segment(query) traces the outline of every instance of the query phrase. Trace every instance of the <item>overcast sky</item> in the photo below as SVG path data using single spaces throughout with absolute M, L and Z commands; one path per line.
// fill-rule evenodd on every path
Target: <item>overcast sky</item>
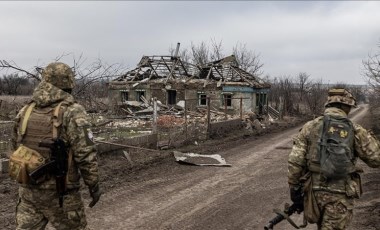
M 100 58 L 109 64 L 120 63 L 133 69 L 143 55 L 164 55 L 169 53 L 169 47 L 175 47 L 177 42 L 181 42 L 181 48 L 189 48 L 191 43 L 209 42 L 213 39 L 223 43 L 223 52 L 226 56 L 232 54 L 232 47 L 238 42 L 246 44 L 247 48 L 259 54 L 264 67 L 264 73 L 273 77 L 296 76 L 301 72 L 309 73 L 312 79 L 321 79 L 326 83 L 342 82 L 352 84 L 363 84 L 365 80 L 362 75 L 362 61 L 371 52 L 377 51 L 380 40 L 380 2 L 356 1 L 310 2 L 294 1 L 290 2 L 276 1 L 166 1 L 74 1 L 6 2 L 0 1 L 0 60 L 15 61 L 20 67 L 30 70 L 35 66 L 42 66 L 46 65 L 62 54 L 72 54 L 63 61 L 72 66 L 73 58 L 81 55 L 90 61 Z

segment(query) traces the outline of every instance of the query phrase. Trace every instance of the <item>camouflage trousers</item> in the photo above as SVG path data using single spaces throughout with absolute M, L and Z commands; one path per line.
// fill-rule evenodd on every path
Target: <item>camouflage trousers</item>
M 31 188 L 19 187 L 19 197 L 16 212 L 16 218 L 17 230 L 37 230 L 44 229 L 49 221 L 56 230 L 74 230 L 85 229 L 87 224 L 82 199 L 78 190 L 70 190 L 67 195 L 64 196 L 63 207 L 59 207 L 59 199 L 55 190 L 29 189 Z
M 338 194 L 320 191 L 315 191 L 315 195 L 318 205 L 318 206 L 321 211 L 321 218 L 318 224 L 318 230 L 342 230 L 347 229 L 352 219 L 353 215 L 354 199 L 348 197 L 344 194 Z

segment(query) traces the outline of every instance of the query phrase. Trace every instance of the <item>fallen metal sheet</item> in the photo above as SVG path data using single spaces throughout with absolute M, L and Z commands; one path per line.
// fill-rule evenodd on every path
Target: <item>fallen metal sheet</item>
M 178 163 L 186 164 L 200 166 L 218 166 L 231 167 L 231 164 L 227 164 L 224 158 L 217 154 L 209 155 L 205 155 L 193 153 L 184 153 L 177 151 L 173 151 L 174 155 L 175 158 Z

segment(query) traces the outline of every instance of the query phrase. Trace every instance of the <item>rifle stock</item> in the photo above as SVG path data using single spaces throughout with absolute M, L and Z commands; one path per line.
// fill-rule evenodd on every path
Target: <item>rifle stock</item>
M 290 207 L 289 204 L 285 204 L 285 207 L 283 211 L 278 210 L 274 210 L 275 213 L 277 213 L 276 217 L 275 217 L 271 220 L 269 222 L 265 227 L 264 225 L 264 230 L 272 230 L 275 225 L 279 223 L 285 219 L 287 219 L 291 225 L 297 229 L 301 228 L 297 226 L 290 218 L 290 216 L 294 214 L 296 212 L 301 212 L 299 205 L 297 205 L 293 203 Z
M 30 177 L 33 183 L 38 184 L 40 180 L 43 176 L 48 174 L 48 173 L 52 172 L 53 169 L 56 163 L 57 162 L 51 161 L 48 162 L 40 166 L 31 172 L 29 173 L 29 177 Z

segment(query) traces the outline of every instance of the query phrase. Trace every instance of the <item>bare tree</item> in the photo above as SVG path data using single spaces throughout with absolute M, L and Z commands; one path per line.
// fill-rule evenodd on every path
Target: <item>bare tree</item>
M 28 78 L 32 78 L 37 80 L 40 81 L 40 77 L 39 72 L 41 68 L 37 66 L 35 68 L 33 71 L 28 71 L 23 68 L 19 67 L 14 61 L 0 60 L 0 70 L 7 70 L 5 71 L 11 70 L 15 72 L 13 73 L 23 73 Z
M 367 98 L 366 91 L 368 91 L 367 88 L 367 86 L 350 86 L 349 89 L 351 93 L 352 93 L 355 98 L 358 104 L 359 103 L 366 103 Z
M 76 87 L 74 88 L 73 95 L 84 104 L 87 108 L 102 107 L 106 108 L 108 106 L 99 100 L 99 99 L 107 96 L 108 89 L 107 84 L 111 78 L 121 75 L 125 69 L 122 64 L 108 64 L 100 59 L 98 59 L 92 62 L 88 62 L 81 54 L 79 58 L 73 57 L 73 65 L 72 67 L 75 74 L 76 82 Z M 26 74 L 27 78 L 32 78 L 40 81 L 40 75 L 39 73 L 42 69 L 42 67 L 37 66 L 34 73 L 18 66 L 14 61 L 0 61 L 0 69 L 10 69 L 20 73 Z M 73 54 L 63 54 L 55 58 L 55 61 L 60 61 L 64 57 L 66 57 Z M 16 85 L 11 87 L 15 90 L 17 90 Z
M 75 73 L 76 79 L 76 86 L 74 89 L 73 95 L 77 98 L 88 108 L 92 108 L 97 110 L 101 107 L 106 108 L 107 106 L 100 99 L 108 96 L 108 89 L 107 85 L 109 81 L 113 78 L 121 75 L 125 69 L 122 64 L 108 64 L 100 59 L 95 60 L 89 64 L 82 55 L 78 58 L 73 57 L 73 68 Z
M 305 72 L 301 72 L 300 74 L 299 72 L 298 79 L 299 87 L 300 101 L 303 101 L 304 96 L 306 92 L 309 81 L 309 79 L 310 75 Z
M 206 43 L 202 41 L 199 45 L 195 45 L 192 41 L 191 45 L 191 49 L 192 59 L 193 64 L 202 66 L 209 62 L 210 62 L 210 57 L 209 59 L 210 52 L 209 48 Z
M 256 76 L 259 76 L 263 74 L 263 70 L 262 69 L 264 65 L 265 64 L 261 63 L 260 56 L 253 51 L 249 50 L 246 46 L 246 44 L 238 43 L 233 47 L 233 53 L 236 58 L 238 63 L 239 63 L 240 68 Z
M 367 79 L 368 84 L 370 85 L 375 92 L 377 92 L 377 95 L 380 95 L 380 50 L 379 50 L 374 54 L 369 54 L 367 59 L 362 61 L 362 62 L 364 69 L 364 75 Z M 379 49 L 380 47 L 380 41 L 378 47 Z
M 280 78 L 274 78 L 272 82 L 271 83 L 271 92 L 269 96 L 270 105 L 280 111 L 282 115 L 290 115 L 294 114 L 295 111 L 293 106 L 297 103 L 293 103 L 294 99 L 294 84 L 293 79 L 289 76 L 284 76 Z
M 26 78 L 20 77 L 19 78 L 18 74 L 12 74 L 8 75 L 4 75 L 1 80 L 2 84 L 2 87 L 4 94 L 9 95 L 15 95 L 18 93 L 21 86 L 24 81 L 25 83 Z
M 304 114 L 306 109 L 305 102 L 305 95 L 308 89 L 310 81 L 309 79 L 310 75 L 305 72 L 300 72 L 296 78 L 295 80 L 295 84 L 294 89 L 296 94 L 297 92 L 298 97 L 295 96 L 294 99 L 293 103 L 296 104 L 295 108 L 299 114 Z
M 282 112 L 282 115 L 295 115 L 306 114 L 319 115 L 323 111 L 327 93 L 327 89 L 321 80 L 315 82 L 309 79 L 310 75 L 306 73 L 300 73 L 295 79 L 290 76 L 284 76 L 279 78 L 275 78 L 271 80 L 268 78 L 271 85 L 271 92 L 268 97 L 270 105 L 276 109 Z
M 274 77 L 273 79 L 271 76 L 267 75 L 267 83 L 268 81 L 271 85 L 271 90 L 269 95 L 268 96 L 268 102 L 270 106 L 278 110 L 279 110 L 279 108 L 280 100 L 279 102 L 280 94 L 278 90 L 278 78 Z
M 308 87 L 308 88 L 305 95 L 305 99 L 308 107 L 312 115 L 318 115 L 322 113 L 324 109 L 324 104 L 326 100 L 327 90 L 327 88 L 323 85 L 322 80 L 317 80 L 319 81 L 312 82 L 310 83 L 310 87 Z
M 293 100 L 294 96 L 293 91 L 294 93 L 294 86 L 292 78 L 290 76 L 282 78 L 279 82 L 280 88 L 280 92 L 282 92 L 283 108 L 283 115 L 293 115 L 294 113 Z
M 192 42 L 190 48 L 190 52 L 187 51 L 187 49 L 183 49 L 180 52 L 180 56 L 183 61 L 188 62 L 187 60 L 191 61 L 191 63 L 195 65 L 202 66 L 210 62 L 219 60 L 225 57 L 223 44 L 221 39 L 219 42 L 215 39 L 211 39 L 210 45 L 203 41 L 198 44 Z M 264 64 L 260 61 L 260 56 L 253 51 L 248 49 L 246 44 L 238 42 L 232 49 L 232 53 L 235 57 L 238 63 L 240 68 L 256 76 L 261 76 L 263 73 L 263 68 Z M 170 46 L 169 50 L 172 56 L 174 53 L 175 49 Z
M 263 74 L 263 70 L 262 69 L 264 64 L 262 62 L 261 64 L 260 56 L 253 51 L 248 49 L 246 45 L 242 43 L 238 42 L 237 42 L 235 46 L 232 48 L 232 53 L 235 57 L 238 63 L 240 68 L 256 76 L 259 76 Z M 222 59 L 224 57 L 223 50 L 222 41 L 217 42 L 215 39 L 212 39 L 211 42 L 212 49 L 211 58 L 209 58 L 213 61 Z
M 219 60 L 223 58 L 224 57 L 223 50 L 222 41 L 221 39 L 218 43 L 215 39 L 211 39 L 211 44 L 212 50 L 210 60 L 213 61 Z

